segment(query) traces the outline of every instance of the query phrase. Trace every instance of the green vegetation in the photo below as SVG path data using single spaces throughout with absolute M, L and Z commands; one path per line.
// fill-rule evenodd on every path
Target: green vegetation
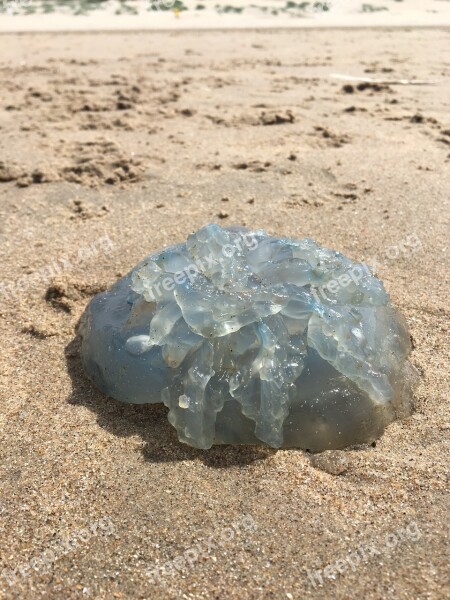
M 0 13 L 8 13 L 16 15 L 23 14 L 45 13 L 45 14 L 57 12 L 59 8 L 68 8 L 72 10 L 73 14 L 87 14 L 88 11 L 96 9 L 108 0 L 33 0 L 30 2 L 22 2 L 19 0 L 14 1 L 8 0 L 0 0 Z M 125 4 L 124 0 L 119 0 L 121 4 Z
M 256 9 L 262 12 L 277 15 L 285 13 L 292 15 L 298 14 L 300 16 L 306 12 L 316 13 L 330 11 L 332 4 L 331 0 L 315 1 L 304 1 L 286 0 L 283 7 L 282 0 L 274 1 L 273 6 L 260 6 L 256 4 L 245 4 L 238 6 L 226 4 L 201 3 L 190 7 L 186 6 L 182 0 L 147 0 L 146 11 L 186 11 L 190 9 L 199 11 L 211 8 L 221 14 L 241 14 L 248 8 Z M 61 9 L 69 10 L 73 15 L 85 15 L 103 6 L 110 0 L 0 0 L 0 13 L 6 13 L 15 15 L 39 13 L 48 14 L 57 12 Z M 142 5 L 138 6 L 135 0 L 116 0 L 117 4 L 116 15 L 127 14 L 138 15 Z M 364 3 L 361 7 L 361 12 L 368 13 L 389 10 L 385 7 Z
M 219 14 L 226 13 L 242 13 L 244 9 L 244 7 L 237 7 L 229 5 L 221 6 L 216 4 L 215 8 Z
M 289 10 L 290 9 L 294 9 L 305 10 L 310 4 L 310 2 L 307 2 L 297 3 L 291 0 L 288 0 L 285 8 Z
M 383 11 L 387 11 L 388 9 L 387 7 L 381 6 L 376 6 L 369 4 L 362 4 L 361 12 L 365 13 L 369 13 Z
M 309 2 L 305 1 L 300 3 L 297 3 L 292 0 L 288 0 L 284 9 L 280 10 L 293 10 L 317 12 L 325 12 L 329 11 L 331 7 L 331 3 L 328 1 L 318 2 Z
M 188 7 L 180 0 L 150 0 L 150 5 L 148 10 L 153 11 L 172 11 L 176 10 L 180 12 L 188 10 Z

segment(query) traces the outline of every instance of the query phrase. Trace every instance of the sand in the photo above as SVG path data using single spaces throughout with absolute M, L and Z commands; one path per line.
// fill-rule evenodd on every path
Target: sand
M 0 598 L 61 599 L 242 598 L 246 599 L 361 598 L 441 599 L 448 596 L 448 497 L 445 493 L 448 461 L 448 239 L 450 138 L 448 29 L 327 31 L 218 32 L 7 35 L 0 37 L 1 233 L 0 463 Z M 263 227 L 273 234 L 312 238 L 353 258 L 374 263 L 396 305 L 407 318 L 415 348 L 411 360 L 421 374 L 414 415 L 391 425 L 377 444 L 313 457 L 302 451 L 225 446 L 202 452 L 179 444 L 161 406 L 126 406 L 102 396 L 82 374 L 75 339 L 75 326 L 91 295 L 111 284 L 147 254 L 177 241 L 207 222 Z M 349 84 L 329 77 L 334 73 L 394 80 L 416 78 L 436 81 L 435 85 Z M 186 554 L 189 562 L 155 579 L 154 568 Z

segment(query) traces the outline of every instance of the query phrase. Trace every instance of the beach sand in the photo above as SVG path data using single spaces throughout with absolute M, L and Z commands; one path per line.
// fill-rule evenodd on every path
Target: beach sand
M 333 30 L 7 35 L 0 36 L 0 234 L 1 238 L 0 479 L 0 598 L 59 599 L 86 598 L 349 599 L 448 598 L 448 498 L 445 494 L 448 462 L 448 240 L 450 140 L 450 31 L 442 29 Z M 265 228 L 269 233 L 299 238 L 308 236 L 353 258 L 375 264 L 395 304 L 407 318 L 415 348 L 411 360 L 421 374 L 413 416 L 391 425 L 377 444 L 312 457 L 303 451 L 245 447 L 218 447 L 202 452 L 179 444 L 162 406 L 127 406 L 102 396 L 82 374 L 75 337 L 76 322 L 93 294 L 111 284 L 150 252 L 179 241 L 207 222 Z M 354 84 L 332 78 L 333 73 L 393 80 L 414 78 L 436 81 L 435 85 Z M 186 554 L 191 563 L 156 579 L 147 571 Z M 57 541 L 72 538 L 64 548 Z

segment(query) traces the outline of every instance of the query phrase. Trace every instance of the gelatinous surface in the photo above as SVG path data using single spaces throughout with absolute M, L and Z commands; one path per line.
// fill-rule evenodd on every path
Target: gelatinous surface
M 264 443 L 274 447 L 296 447 L 319 451 L 375 440 L 393 419 L 410 415 L 414 372 L 407 360 L 410 349 L 410 338 L 402 317 L 395 311 L 382 284 L 365 265 L 354 263 L 339 253 L 320 246 L 310 239 L 295 240 L 271 237 L 264 232 L 208 225 L 188 237 L 187 242 L 146 258 L 107 292 L 98 295 L 91 301 L 83 317 L 81 327 L 83 364 L 88 374 L 105 394 L 129 403 L 163 403 L 169 408 L 169 422 L 176 428 L 180 441 L 199 448 L 209 448 L 215 443 Z

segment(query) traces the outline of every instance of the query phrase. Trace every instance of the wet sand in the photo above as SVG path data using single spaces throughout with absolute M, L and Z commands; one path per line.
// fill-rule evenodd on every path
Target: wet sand
M 0 352 L 0 598 L 247 598 L 251 599 L 350 598 L 445 598 L 448 594 L 448 352 L 448 239 L 450 140 L 449 30 L 441 29 L 374 30 L 4 35 L 0 38 L 0 248 L 1 345 Z M 407 318 L 415 348 L 411 359 L 421 375 L 413 417 L 391 425 L 376 445 L 315 456 L 296 450 L 277 451 L 258 447 L 218 447 L 202 452 L 179 444 L 161 406 L 126 406 L 102 396 L 82 374 L 75 337 L 76 323 L 92 295 L 110 285 L 147 254 L 177 241 L 208 222 L 266 228 L 271 234 L 313 238 L 352 257 L 375 265 L 397 307 Z M 436 81 L 435 85 L 364 84 L 330 78 L 335 73 L 386 80 L 417 79 Z

